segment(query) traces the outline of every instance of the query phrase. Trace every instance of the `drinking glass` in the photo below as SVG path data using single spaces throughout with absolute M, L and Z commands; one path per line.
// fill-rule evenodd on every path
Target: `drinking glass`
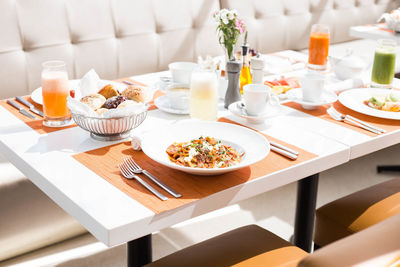
M 375 51 L 374 60 L 371 78 L 372 82 L 371 87 L 389 87 L 392 83 L 395 71 L 396 51 L 395 52 L 396 47 L 396 43 L 394 40 L 386 39 L 381 39 L 377 41 L 377 46 Z
M 190 92 L 190 114 L 191 118 L 195 118 L 203 120 L 207 120 L 211 121 L 217 119 L 218 93 L 218 82 L 216 72 L 212 70 L 208 70 L 198 69 L 193 72 L 191 77 Z
M 42 75 L 41 73 L 42 88 L 43 104 L 44 118 L 43 125 L 50 127 L 61 127 L 66 125 L 70 123 L 71 119 L 71 115 L 69 110 L 67 106 L 67 98 L 69 94 L 68 79 L 68 75 L 66 69 L 66 64 L 62 61 L 47 61 L 42 64 Z
M 327 25 L 319 24 L 314 24 L 311 29 L 309 45 L 309 51 L 308 68 L 314 70 L 326 70 L 327 66 L 327 60 L 329 49 L 329 43 L 330 37 L 329 28 Z

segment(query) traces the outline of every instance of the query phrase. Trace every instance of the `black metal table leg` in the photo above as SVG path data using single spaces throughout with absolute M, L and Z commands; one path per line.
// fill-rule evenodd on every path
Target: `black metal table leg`
M 400 172 L 400 165 L 379 165 L 381 166 L 377 166 L 377 171 L 378 173 L 385 172 Z
M 297 198 L 295 219 L 294 232 L 293 243 L 297 246 L 308 252 L 311 252 L 314 228 L 314 224 L 316 203 L 318 187 L 319 174 L 315 174 L 298 181 L 297 194 Z
M 131 241 L 127 243 L 127 266 L 130 267 L 140 267 L 145 265 L 151 262 L 152 260 L 152 236 L 151 234 Z

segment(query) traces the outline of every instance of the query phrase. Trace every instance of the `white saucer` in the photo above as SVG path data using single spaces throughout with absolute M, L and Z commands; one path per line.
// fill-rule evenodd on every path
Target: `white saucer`
M 338 97 L 334 92 L 323 90 L 320 101 L 314 102 L 304 101 L 303 98 L 303 94 L 301 88 L 296 88 L 298 89 L 293 89 L 289 91 L 286 93 L 289 100 L 290 100 L 299 104 L 301 104 L 304 109 L 310 110 L 315 109 L 320 106 L 333 103 L 337 101 Z
M 248 115 L 246 112 L 245 107 L 241 108 L 240 105 L 242 104 L 244 105 L 242 101 L 236 101 L 238 102 L 231 103 L 228 108 L 229 111 L 233 114 L 242 118 L 246 119 L 250 122 L 255 123 L 260 123 L 264 122 L 267 118 L 271 118 L 278 115 L 280 110 L 280 105 L 268 105 L 265 111 L 256 116 Z
M 176 108 L 171 106 L 169 99 L 166 95 L 156 98 L 154 101 L 155 106 L 159 109 L 165 112 L 175 114 L 181 115 L 185 115 L 189 114 L 190 110 L 188 109 L 178 109 Z

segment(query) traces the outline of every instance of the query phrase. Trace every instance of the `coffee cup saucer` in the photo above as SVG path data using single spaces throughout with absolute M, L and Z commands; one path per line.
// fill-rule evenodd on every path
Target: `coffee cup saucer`
M 286 93 L 288 100 L 292 101 L 296 103 L 301 104 L 304 109 L 311 110 L 316 109 L 320 106 L 333 103 L 337 101 L 338 97 L 334 92 L 326 90 L 323 90 L 319 101 L 312 102 L 303 100 L 303 93 L 301 89 L 302 88 L 297 88 L 291 90 Z
M 242 118 L 246 119 L 250 122 L 255 123 L 261 123 L 265 121 L 266 119 L 271 118 L 277 116 L 280 112 L 281 106 L 279 105 L 267 105 L 267 108 L 261 113 L 257 115 L 256 116 L 247 114 L 245 106 L 243 102 L 241 101 L 236 101 L 238 102 L 231 103 L 228 107 L 228 109 L 232 114 Z
M 189 108 L 185 109 L 180 109 L 172 106 L 170 102 L 170 98 L 168 96 L 164 95 L 159 97 L 154 100 L 154 105 L 159 109 L 165 112 L 175 114 L 182 115 L 186 115 L 190 113 L 190 112 Z

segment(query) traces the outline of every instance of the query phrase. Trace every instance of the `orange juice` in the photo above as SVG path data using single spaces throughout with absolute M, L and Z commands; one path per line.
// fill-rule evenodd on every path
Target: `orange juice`
M 67 98 L 69 94 L 68 80 L 68 76 L 66 72 L 60 71 L 55 71 L 51 72 L 44 72 L 42 75 L 42 85 L 43 107 L 45 116 L 51 118 L 56 118 L 65 117 L 70 114 L 69 110 L 67 106 Z
M 327 60 L 329 49 L 329 39 L 330 41 L 329 33 L 313 32 L 312 31 L 310 35 L 309 52 L 309 63 L 315 65 L 319 65 L 323 66 L 327 64 Z

